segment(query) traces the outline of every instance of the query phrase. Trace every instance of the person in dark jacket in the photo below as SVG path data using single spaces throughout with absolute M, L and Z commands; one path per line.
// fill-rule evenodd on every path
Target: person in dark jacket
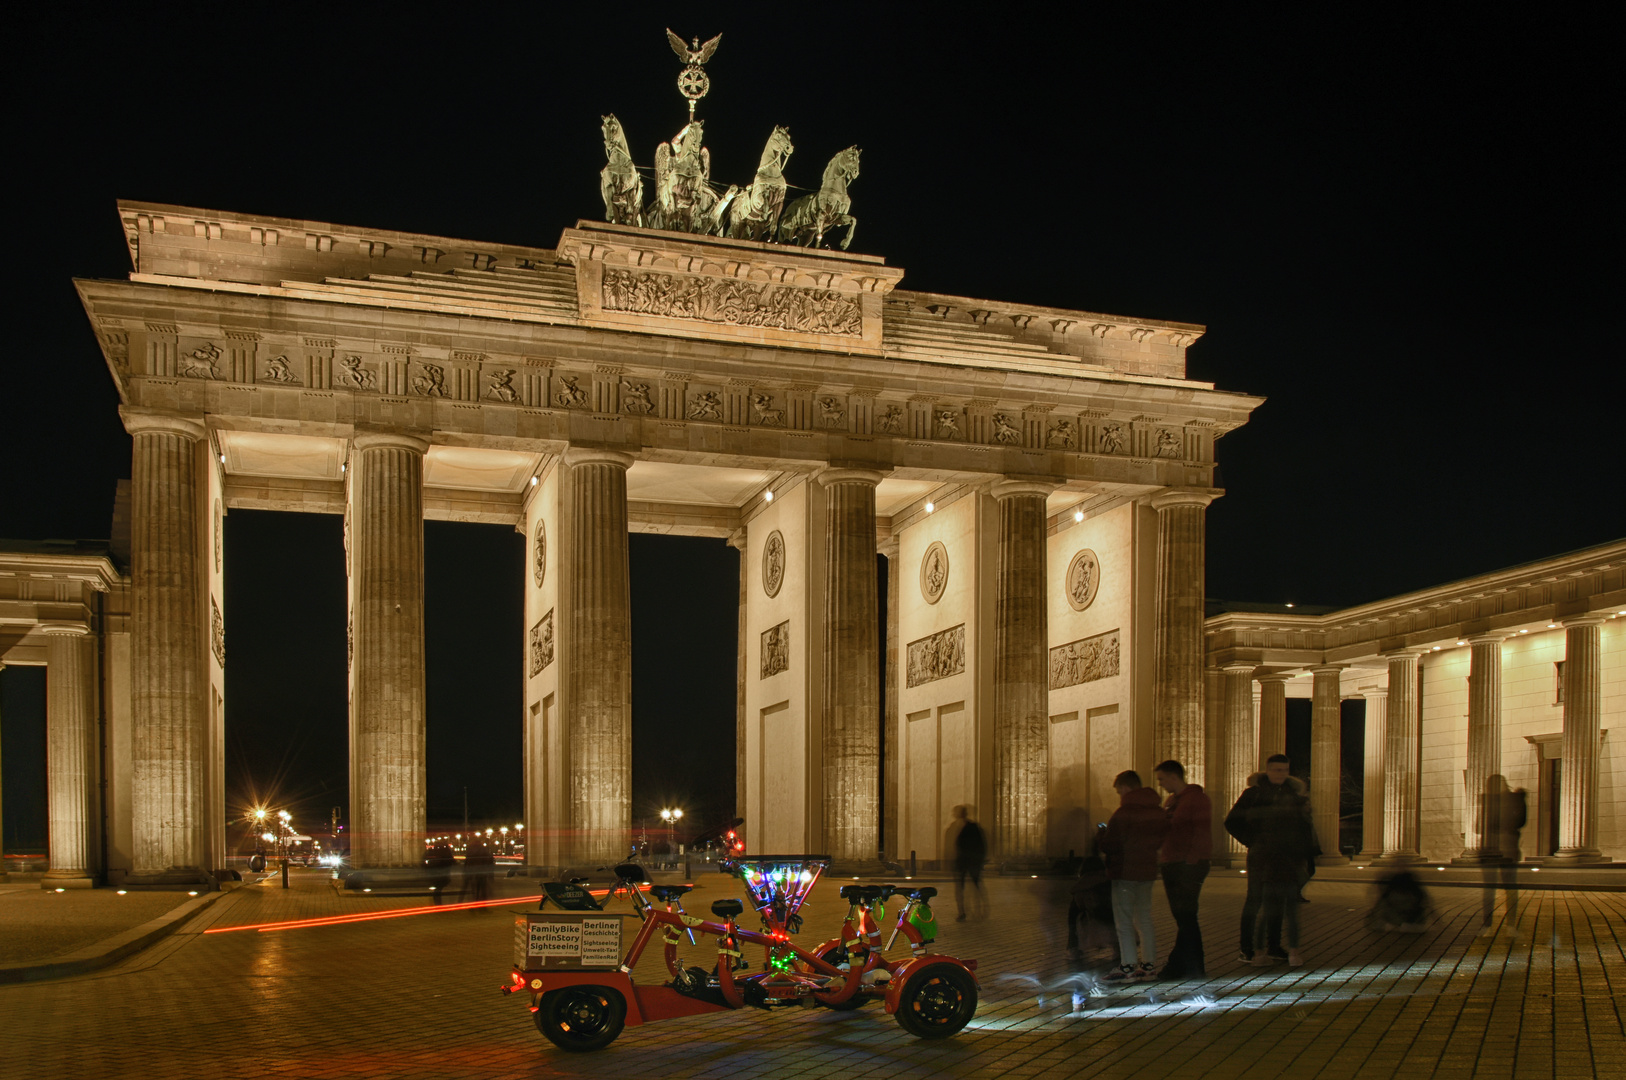
M 1264 965 L 1284 960 L 1296 967 L 1304 962 L 1298 950 L 1298 896 L 1307 863 L 1318 853 L 1309 818 L 1309 809 L 1302 782 L 1289 775 L 1290 760 L 1279 753 L 1268 758 L 1265 771 L 1250 777 L 1248 785 L 1223 822 L 1228 833 L 1247 847 L 1248 898 L 1244 905 L 1240 929 L 1242 958 L 1246 962 Z M 1254 925 L 1262 901 L 1267 929 L 1268 951 L 1259 957 L 1254 955 Z M 1281 936 L 1285 933 L 1287 953 L 1281 951 Z
M 1520 833 L 1527 821 L 1526 794 L 1523 789 L 1510 789 L 1502 774 L 1494 774 L 1487 779 L 1481 803 L 1483 846 L 1478 853 L 1484 878 L 1481 934 L 1494 933 L 1493 916 L 1498 878 L 1503 888 L 1506 901 L 1506 923 L 1511 937 L 1517 938 L 1518 903 L 1517 894 L 1517 867 L 1522 857 Z
M 1169 981 L 1206 977 L 1204 949 L 1198 917 L 1200 892 L 1208 871 L 1212 848 L 1212 816 L 1210 799 L 1200 785 L 1186 783 L 1184 765 L 1172 759 L 1157 765 L 1154 774 L 1157 785 L 1169 793 L 1163 805 L 1170 826 L 1158 856 L 1165 893 L 1177 927 L 1176 942 L 1158 978 Z
M 1103 978 L 1118 983 L 1155 980 L 1156 943 L 1151 914 L 1152 890 L 1158 875 L 1158 853 L 1170 826 L 1155 791 L 1144 787 L 1137 773 L 1128 770 L 1115 777 L 1114 787 L 1120 796 L 1120 806 L 1107 823 L 1099 844 L 1112 885 L 1112 909 L 1119 938 L 1120 966 Z
M 962 805 L 954 807 L 955 895 L 958 912 L 957 921 L 966 921 L 965 886 L 968 876 L 973 887 L 972 910 L 978 920 L 987 916 L 987 904 L 981 883 L 981 877 L 987 857 L 987 845 L 984 831 L 969 815 L 969 807 Z

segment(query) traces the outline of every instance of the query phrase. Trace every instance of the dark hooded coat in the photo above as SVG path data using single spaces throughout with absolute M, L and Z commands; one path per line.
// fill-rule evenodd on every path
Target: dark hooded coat
M 1224 825 L 1227 832 L 1248 848 L 1247 865 L 1250 875 L 1257 874 L 1266 882 L 1298 882 L 1303 880 L 1312 861 L 1320 852 L 1309 816 L 1309 805 L 1303 782 L 1291 776 L 1281 785 L 1272 784 L 1263 772 L 1250 776 L 1248 785 L 1225 818 Z

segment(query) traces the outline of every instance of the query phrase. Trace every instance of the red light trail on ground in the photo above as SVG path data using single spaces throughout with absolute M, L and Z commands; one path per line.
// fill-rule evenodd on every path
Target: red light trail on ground
M 447 912 L 526 903 L 543 900 L 543 894 L 531 896 L 401 909 L 393 909 L 377 912 L 351 914 L 259 924 L 210 928 L 203 932 L 209 934 L 251 930 L 267 932 L 309 927 L 338 925 L 441 912 Z

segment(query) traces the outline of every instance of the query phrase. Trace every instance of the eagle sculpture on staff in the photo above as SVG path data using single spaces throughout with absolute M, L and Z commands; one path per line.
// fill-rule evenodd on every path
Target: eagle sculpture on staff
M 690 121 L 694 121 L 695 105 L 709 90 L 709 78 L 701 68 L 714 54 L 720 42 L 721 33 L 701 45 L 697 36 L 693 38 L 690 45 L 686 45 L 680 37 L 668 28 L 666 32 L 673 51 L 686 66 L 680 74 L 677 81 L 678 88 L 689 104 Z

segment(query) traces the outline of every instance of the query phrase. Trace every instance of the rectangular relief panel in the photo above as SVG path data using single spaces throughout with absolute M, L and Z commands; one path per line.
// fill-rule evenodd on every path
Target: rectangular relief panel
M 1116 676 L 1120 673 L 1120 631 L 1115 629 L 1103 633 L 1050 648 L 1049 689 L 1053 691 L 1080 684 Z
M 554 610 L 550 609 L 530 630 L 529 641 L 529 674 L 536 677 L 554 661 Z
M 789 620 L 760 632 L 760 678 L 765 679 L 790 669 Z
M 965 623 L 907 644 L 907 687 L 912 688 L 965 672 Z

